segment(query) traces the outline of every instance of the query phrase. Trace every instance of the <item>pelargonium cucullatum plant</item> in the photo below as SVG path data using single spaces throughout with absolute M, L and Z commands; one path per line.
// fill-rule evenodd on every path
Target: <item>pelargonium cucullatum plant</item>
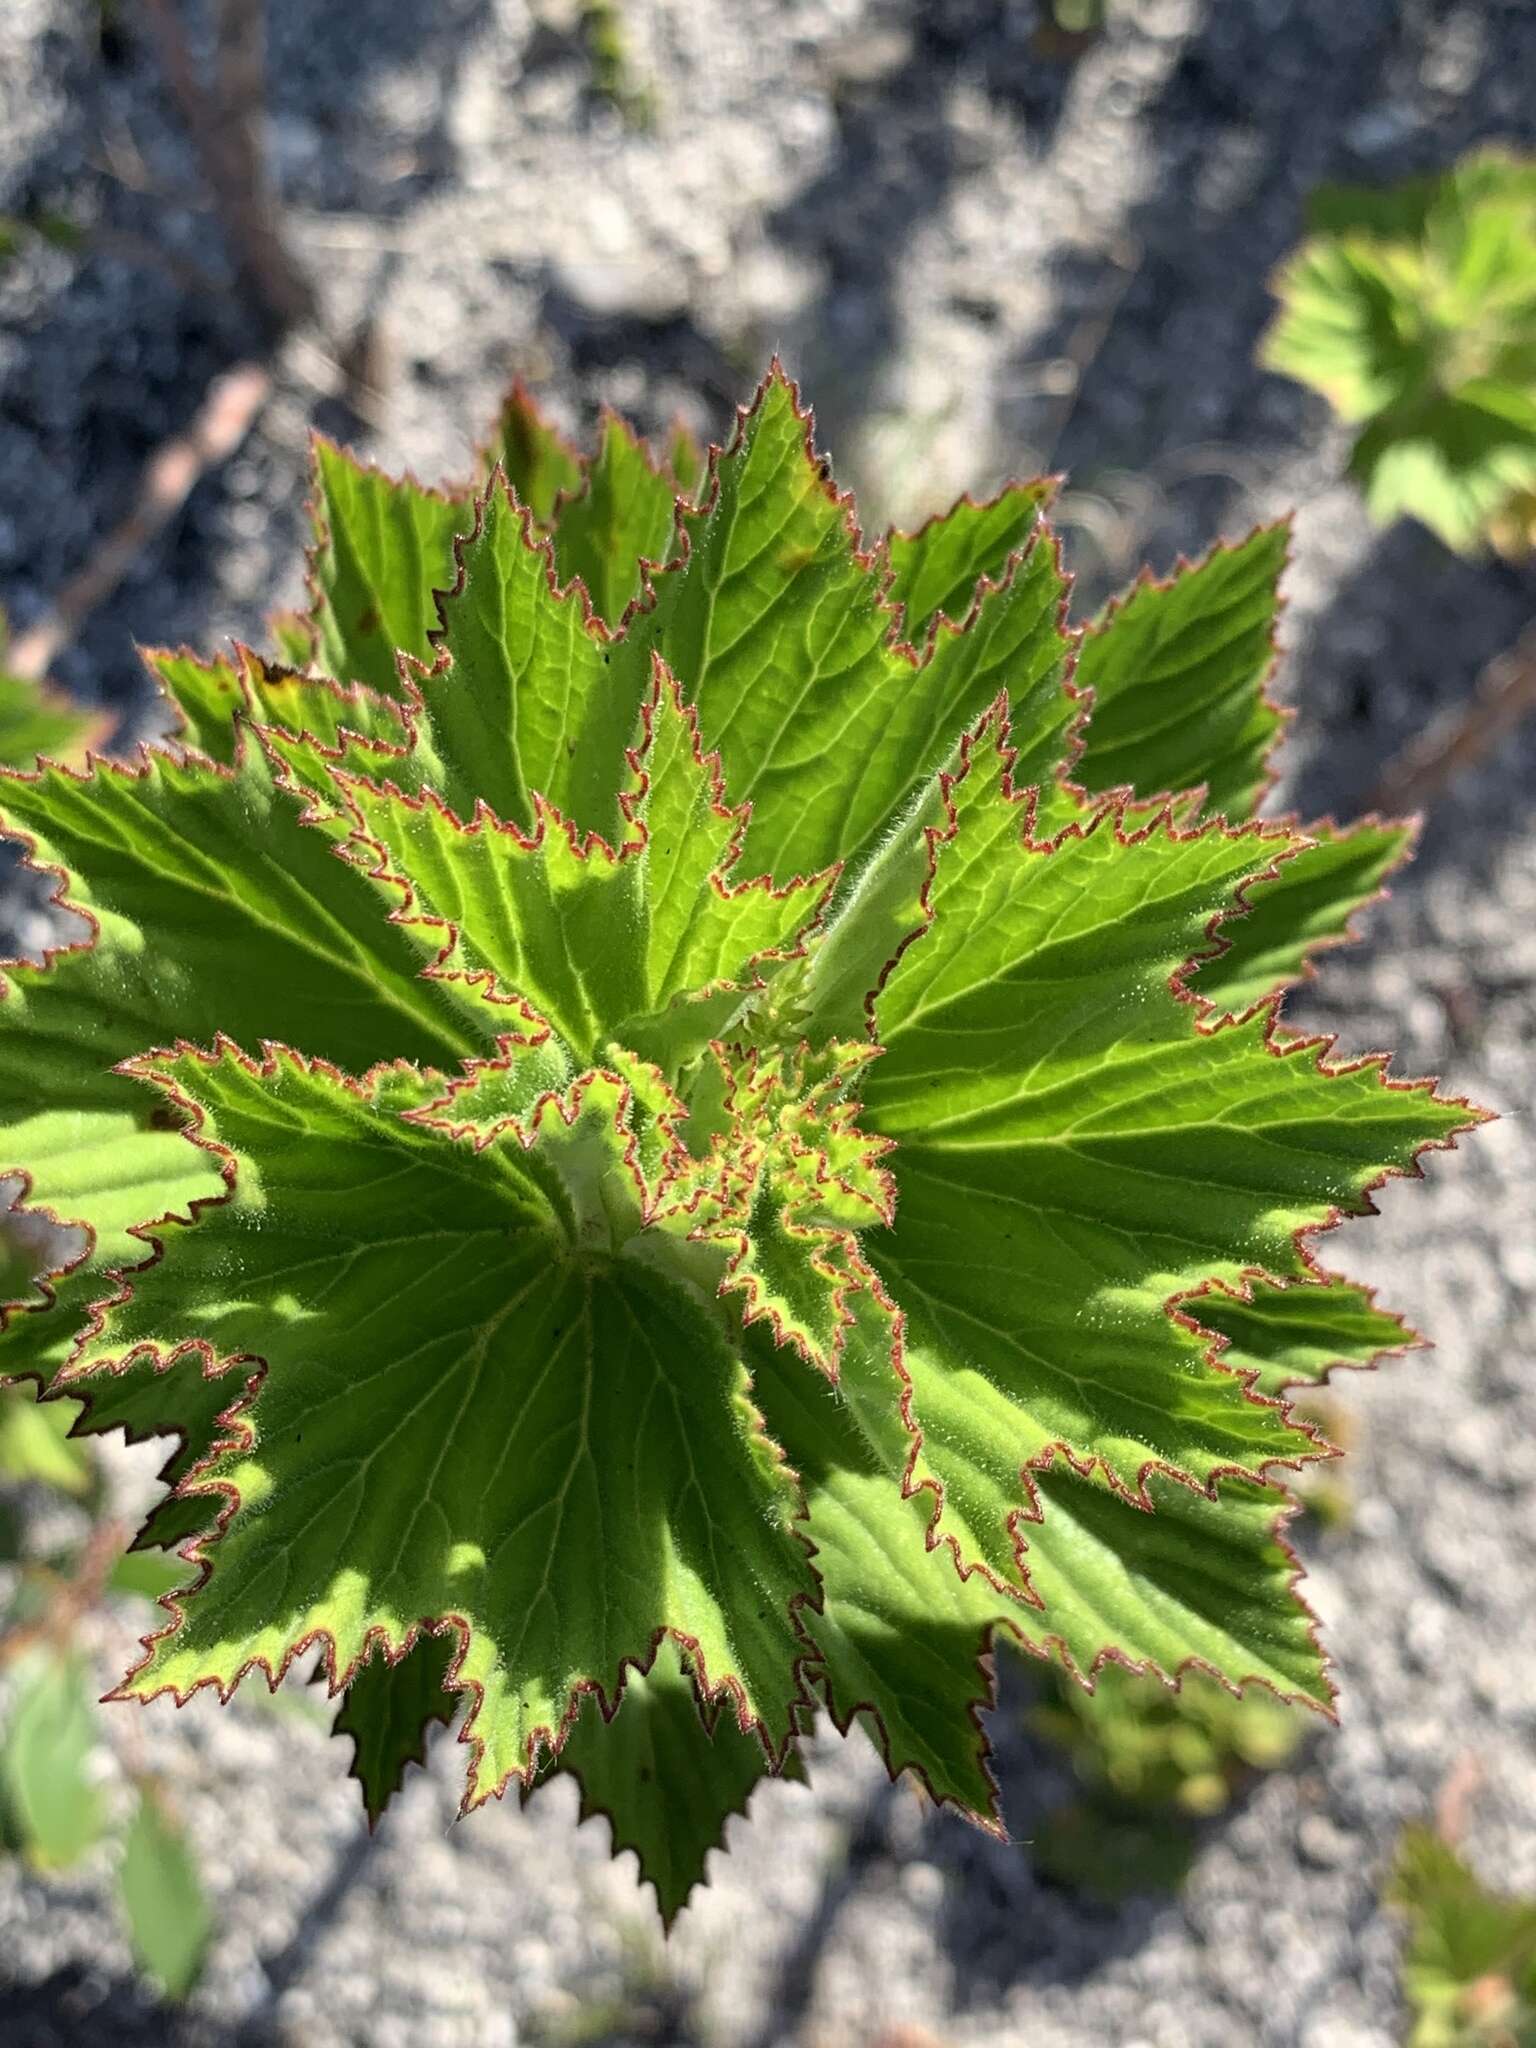
M 1407 827 L 1257 821 L 1283 716 L 1265 694 L 1286 531 L 1275 526 L 1132 592 L 1076 634 L 1042 483 L 1014 486 L 867 551 L 777 367 L 700 479 L 680 444 L 683 487 L 614 419 L 589 467 L 516 395 L 481 489 L 437 494 L 316 444 L 309 614 L 275 622 L 276 655 L 149 654 L 181 732 L 130 764 L 7 776 L 0 813 L 80 922 L 44 966 L 15 965 L 1 1015 L 10 1168 L 33 1206 L 83 1229 L 88 1249 L 8 1314 L 3 1365 L 87 1406 L 80 1428 L 179 1439 L 139 1544 L 177 1550 L 187 1579 L 117 1697 L 222 1693 L 319 1645 L 371 1816 L 380 1813 L 432 1722 L 462 1715 L 467 1807 L 566 1769 L 640 1859 L 670 1917 L 755 1782 L 790 1768 L 813 1715 L 866 1723 L 887 1761 L 990 1829 L 1000 1825 L 981 1722 L 998 1641 L 1056 1656 L 1087 1679 L 1110 1656 L 1172 1675 L 1192 1665 L 1326 1708 L 1333 1694 L 1282 1530 L 1290 1505 L 1274 1473 L 1329 1452 L 1287 1409 L 1283 1389 L 1413 1341 L 1400 1322 L 1316 1262 L 1312 1239 L 1481 1113 L 1281 1029 L 1276 1002 L 1407 851 Z
M 1273 286 L 1281 307 L 1261 349 L 1266 365 L 1324 392 L 1341 418 L 1359 429 L 1349 462 L 1377 522 L 1415 516 L 1453 548 L 1467 553 L 1487 543 L 1515 557 L 1536 547 L 1536 160 L 1483 149 L 1442 172 L 1381 189 L 1323 186 L 1308 205 L 1312 233 L 1282 266 Z

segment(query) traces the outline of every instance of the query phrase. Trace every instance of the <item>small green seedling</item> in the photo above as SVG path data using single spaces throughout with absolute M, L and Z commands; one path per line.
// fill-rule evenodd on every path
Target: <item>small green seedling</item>
M 1449 1844 L 1427 1826 L 1413 1826 L 1403 1833 L 1387 1897 L 1408 1916 L 1409 1935 L 1403 1973 L 1404 1990 L 1414 2018 L 1408 2048 L 1523 2048 L 1536 2038 L 1536 1901 L 1505 1896 L 1486 1888 Z
M 1414 516 L 1460 553 L 1491 545 L 1510 555 L 1526 554 L 1536 542 L 1536 161 L 1491 150 L 1468 156 L 1447 172 L 1382 190 L 1322 187 L 1310 203 L 1312 234 L 1281 267 L 1273 285 L 1281 307 L 1260 351 L 1266 366 L 1321 390 L 1344 422 L 1359 429 L 1349 463 L 1377 523 Z
M 102 1775 L 109 1731 L 96 1701 L 88 1651 L 91 1626 L 106 1619 L 105 1600 L 150 1603 L 181 1579 L 177 1565 L 156 1552 L 122 1552 L 124 1533 L 101 1517 L 99 1473 L 93 1447 L 70 1433 L 81 1412 L 72 1401 L 37 1402 L 30 1390 L 0 1389 L 0 1794 L 0 1844 L 45 1879 L 70 1870 L 105 1844 L 115 1857 L 118 1901 L 133 1951 L 150 1982 L 168 1999 L 184 1998 L 200 1972 L 212 1924 L 195 1865 L 170 1792 L 144 1770 L 126 1770 L 127 1790 L 111 1786 Z M 90 1512 L 96 1519 L 65 1557 L 44 1561 L 22 1553 L 20 1501 L 40 1493 Z
M 1034 1728 L 1067 1751 L 1082 1786 L 1081 1796 L 1048 1813 L 1030 1834 L 1031 1854 L 1045 1874 L 1100 1898 L 1116 1899 L 1137 1891 L 1173 1889 L 1184 1878 L 1198 1845 L 1198 1823 L 1225 1811 L 1255 1774 L 1287 1766 L 1312 1725 L 1308 1716 L 1260 1691 L 1237 1696 L 1213 1680 L 1191 1672 L 1175 1694 L 1152 1677 L 1109 1664 L 1101 1671 L 1092 1695 L 1065 1678 L 1054 1681 L 1030 1715 Z

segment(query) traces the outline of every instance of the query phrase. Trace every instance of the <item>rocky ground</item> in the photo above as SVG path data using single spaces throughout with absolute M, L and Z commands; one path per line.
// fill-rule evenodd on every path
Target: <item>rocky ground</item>
M 909 517 L 1014 470 L 1069 468 L 1064 514 L 1086 601 L 1135 570 L 1299 506 L 1282 690 L 1299 709 L 1290 790 L 1311 810 L 1357 808 L 1384 758 L 1470 683 L 1536 608 L 1532 572 L 1457 563 L 1417 530 L 1373 534 L 1339 474 L 1344 445 L 1320 403 L 1253 368 L 1269 268 L 1297 234 L 1301 194 L 1321 177 L 1390 178 L 1492 137 L 1536 141 L 1536 15 L 1520 0 L 1122 0 L 1108 35 L 1073 67 L 1037 56 L 1031 0 L 631 0 L 624 10 L 655 118 L 637 130 L 594 94 L 568 4 L 456 0 L 435 9 L 274 0 L 272 153 L 300 253 L 320 283 L 330 333 L 370 332 L 368 421 L 339 419 L 331 364 L 290 349 L 278 394 L 240 455 L 209 480 L 59 664 L 67 683 L 145 720 L 133 640 L 213 642 L 295 593 L 306 430 L 317 419 L 428 475 L 457 471 L 511 372 L 528 374 L 577 428 L 607 399 L 654 427 L 679 410 L 717 430 L 775 345 L 805 380 L 836 461 L 883 516 Z M 1467 1848 L 1497 1882 L 1536 1890 L 1536 1652 L 1527 1618 L 1536 1553 L 1535 1144 L 1528 1121 L 1536 950 L 1536 730 L 1526 730 L 1438 806 L 1418 865 L 1296 1011 L 1511 1112 L 1483 1141 L 1389 1192 L 1329 1253 L 1439 1338 L 1439 1347 L 1338 1389 L 1355 1435 L 1353 1521 L 1307 1556 L 1344 1694 L 1344 1719 L 1209 1835 L 1182 1897 L 1100 1909 L 1038 1880 L 1026 1840 L 1063 1780 L 1007 1698 L 996 1719 L 1016 1846 L 1001 1847 L 891 1791 L 862 1737 L 818 1751 L 810 1788 L 768 1787 L 666 1948 L 629 1860 L 609 1866 L 603 1823 L 575 1829 L 569 1784 L 457 1828 L 448 1742 L 367 1845 L 343 1758 L 310 1702 L 145 1712 L 138 1733 L 184 1808 L 217 1901 L 220 1932 L 205 1985 L 176 2023 L 135 1990 L 99 1866 L 47 1887 L 0 1861 L 0 2022 L 7 2044 L 437 2044 L 646 2040 L 718 2048 L 892 2042 L 901 2024 L 955 2047 L 1380 2047 L 1401 2037 L 1396 1926 L 1378 1900 L 1390 1845 L 1467 1754 L 1479 1764 Z M 0 275 L 0 601 L 22 627 L 126 508 L 142 457 L 252 343 L 132 8 L 105 35 L 88 0 L 12 0 L 0 15 L 0 212 L 61 211 L 92 231 L 84 254 L 31 244 Z M 34 937 L 37 912 L 13 886 L 9 922 Z

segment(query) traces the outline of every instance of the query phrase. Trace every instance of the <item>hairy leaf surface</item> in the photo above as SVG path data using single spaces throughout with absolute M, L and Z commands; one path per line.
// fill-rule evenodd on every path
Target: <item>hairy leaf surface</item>
M 161 1257 L 131 1278 L 66 1382 L 73 1387 L 146 1345 L 265 1358 L 266 1377 L 196 1482 L 225 1495 L 224 1527 L 202 1547 L 208 1576 L 124 1686 L 139 1698 L 213 1683 L 226 1690 L 254 1662 L 276 1675 L 299 1646 L 323 1633 L 338 1675 L 379 1643 L 400 1649 L 419 1622 L 455 1622 L 463 1645 L 457 1684 L 473 1688 L 471 1801 L 531 1768 L 540 1741 L 559 1742 L 582 1689 L 614 1695 L 624 1667 L 668 1630 L 695 1650 L 712 1691 L 729 1688 L 742 1718 L 780 1744 L 788 1733 L 793 1603 L 815 1589 L 804 1551 L 789 1537 L 795 1496 L 748 1404 L 745 1375 L 702 1306 L 625 1248 L 642 1206 L 625 1150 L 620 1088 L 595 1076 L 483 1149 L 404 1121 L 370 1087 L 276 1050 L 258 1067 L 231 1049 L 210 1060 L 190 1052 L 144 1064 L 143 1075 L 198 1113 L 200 1143 L 218 1148 L 234 1178 L 229 1200 L 189 1227 L 163 1226 Z M 757 1599 L 724 1604 L 724 1561 Z M 622 1511 L 625 1545 L 612 1553 L 600 1541 L 608 1517 Z
M 315 658 L 326 673 L 343 682 L 361 681 L 385 695 L 400 695 L 399 652 L 424 661 L 430 659 L 429 635 L 437 623 L 434 593 L 451 588 L 454 580 L 453 536 L 468 530 L 473 515 L 464 500 L 429 490 L 409 479 L 396 481 L 361 463 L 322 436 L 313 441 L 312 500 L 315 540 L 310 560 Z
M 1351 918 L 1380 892 L 1383 882 L 1406 858 L 1416 829 L 1410 824 L 1384 823 L 1369 819 L 1345 831 L 1325 822 L 1304 828 L 1313 843 L 1299 847 L 1275 876 L 1257 880 L 1245 896 L 1245 914 L 1225 923 L 1220 934 L 1227 948 L 1215 957 L 1200 962 L 1188 978 L 1191 990 L 1223 1014 L 1238 1017 L 1304 977 L 1316 952 L 1348 937 Z
M 1166 1312 L 1170 1296 L 1210 1278 L 1235 1282 L 1251 1267 L 1284 1276 L 1305 1271 L 1296 1234 L 1354 1208 L 1385 1171 L 1406 1169 L 1427 1136 L 1449 1137 L 1467 1114 L 1420 1089 L 1384 1089 L 1376 1063 L 1328 1071 L 1308 1045 L 1276 1046 L 1267 1014 L 1215 1034 L 1196 1030 L 1168 980 L 1234 891 L 1273 860 L 1274 838 L 1215 827 L 1184 837 L 1161 825 L 1127 841 L 1107 815 L 1043 853 L 1021 842 L 1019 812 L 994 735 L 955 787 L 953 831 L 936 848 L 928 927 L 898 960 L 875 1004 L 875 1034 L 885 1050 L 865 1084 L 869 1124 L 895 1140 L 896 1227 L 869 1249 L 890 1293 L 906 1309 L 915 1416 L 942 1409 L 942 1426 L 925 1434 L 925 1459 L 960 1498 L 995 1570 L 1005 1563 L 995 1511 L 975 1485 L 976 1440 L 1011 1444 L 1019 1465 L 1063 1446 L 1134 1495 L 1157 1464 L 1210 1485 L 1218 1474 L 1308 1454 L 1279 1409 L 1253 1399 L 1237 1377 L 1206 1366 L 1202 1337 Z
M 1217 548 L 1196 565 L 1183 564 L 1169 581 L 1142 580 L 1104 610 L 1083 634 L 1074 681 L 1093 692 L 1093 709 L 1073 777 L 1092 793 L 1126 787 L 1145 797 L 1204 788 L 1206 813 L 1241 820 L 1249 817 L 1268 778 L 1268 758 L 1283 728 L 1284 716 L 1265 696 L 1263 685 L 1274 663 L 1274 629 L 1290 528 L 1282 524 L 1259 529 L 1243 544 Z
M 794 950 L 826 898 L 832 877 L 814 875 L 776 890 L 767 878 L 731 879 L 745 818 L 724 804 L 715 763 L 699 752 L 696 727 L 671 676 L 658 667 L 624 806 L 629 834 L 618 848 L 579 833 L 553 806 L 536 797 L 534 833 L 527 835 L 482 807 L 467 827 L 428 792 L 421 800 L 343 776 L 362 840 L 379 853 L 378 873 L 388 886 L 409 892 L 396 917 L 442 957 L 433 978 L 468 986 L 489 979 L 498 1000 L 525 1003 L 583 1064 L 613 1040 L 666 1065 L 701 1049 L 739 1007 L 763 959 Z
M 118 1061 L 185 1035 L 206 1043 L 231 1024 L 255 1041 L 271 1035 L 361 1070 L 386 1052 L 446 1063 L 494 1035 L 472 993 L 421 981 L 413 942 L 381 915 L 373 886 L 338 860 L 325 838 L 300 824 L 298 803 L 278 789 L 259 750 L 247 744 L 237 770 L 146 755 L 135 769 L 98 765 L 87 778 L 52 768 L 6 779 L 0 789 L 0 821 L 31 834 L 38 862 L 68 869 L 71 902 L 94 927 L 94 942 L 60 953 L 46 968 L 12 967 L 4 1002 L 7 1056 L 0 1068 L 0 1111 L 6 1122 L 4 1169 L 27 1175 L 29 1201 L 93 1232 L 93 1269 L 133 1256 L 130 1230 L 217 1189 L 206 1160 L 180 1141 L 175 1113 L 112 1070 Z
M 820 868 L 840 859 L 859 865 L 951 754 L 959 734 L 1006 686 L 1025 692 L 1040 685 L 1040 652 L 1020 657 L 1045 618 L 1058 627 L 1063 590 L 1054 550 L 1037 544 L 1013 572 L 1011 601 L 989 615 L 982 634 L 942 634 L 920 665 L 898 646 L 900 618 L 883 597 L 879 565 L 858 550 L 850 507 L 824 479 L 794 387 L 777 372 L 768 379 L 715 468 L 702 510 L 684 514 L 685 554 L 655 582 L 656 604 L 633 621 L 616 658 L 619 671 L 634 679 L 653 648 L 661 650 L 698 712 L 704 745 L 719 752 L 733 801 L 753 806 L 747 856 L 778 877 Z M 1059 638 L 1045 664 L 1053 685 L 1060 682 L 1066 649 Z
M 906 637 L 921 646 L 941 614 L 955 624 L 962 624 L 979 595 L 977 587 L 982 578 L 1000 580 L 1011 556 L 1025 548 L 1038 526 L 1041 509 L 1052 494 L 1053 479 L 1040 479 L 1010 486 L 982 504 L 963 497 L 949 512 L 930 520 L 914 533 L 892 532 L 885 541 L 885 553 L 893 574 L 885 595 L 902 608 Z

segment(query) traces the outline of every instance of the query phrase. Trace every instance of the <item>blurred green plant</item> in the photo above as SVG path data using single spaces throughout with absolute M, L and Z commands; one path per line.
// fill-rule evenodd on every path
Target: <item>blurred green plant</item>
M 629 128 L 645 133 L 655 126 L 657 110 L 654 95 L 639 74 L 632 57 L 628 25 L 618 0 L 581 0 L 581 29 L 596 93 L 614 107 Z
M 1447 1841 L 1428 1826 L 1416 1825 L 1404 1831 L 1389 1884 L 1387 1898 L 1408 1916 L 1410 1932 L 1403 1968 L 1404 1994 L 1414 2017 L 1407 2048 L 1529 2048 L 1536 2040 L 1536 1901 L 1498 1894 L 1485 1887 Z
M 1173 1889 L 1183 1880 L 1194 1856 L 1200 1822 L 1226 1810 L 1255 1773 L 1282 1768 L 1291 1761 L 1308 1729 L 1301 1713 L 1267 1693 L 1250 1690 L 1240 1696 L 1197 1672 L 1186 1673 L 1177 1692 L 1153 1676 L 1108 1663 L 1098 1674 L 1092 1695 L 1064 1676 L 1054 1676 L 1029 1715 L 1033 1728 L 1066 1751 L 1082 1787 L 1080 1795 L 1047 1815 L 1037 1828 L 1031 1849 L 1038 1868 L 1058 1882 L 1108 1901 L 1140 1891 Z
M 88 241 L 87 231 L 66 215 L 47 210 L 19 215 L 0 214 L 0 274 L 8 263 L 23 252 L 30 242 L 40 242 L 69 253 L 78 253 Z
M 124 1802 L 113 1785 L 87 1652 L 93 1625 L 101 1622 L 107 1598 L 148 1602 L 186 1578 L 185 1567 L 156 1553 L 121 1552 L 124 1530 L 103 1514 L 98 1470 L 91 1449 L 69 1434 L 81 1407 L 70 1401 L 38 1402 L 30 1390 L 0 1389 L 0 1852 L 18 1856 L 44 1879 L 70 1869 L 103 1845 L 115 1844 L 117 1896 L 132 1949 L 144 1973 L 167 1999 L 181 2000 L 198 1980 L 211 1928 L 210 1913 L 183 1829 L 158 1780 L 140 1768 L 124 1770 L 131 1796 Z M 88 1517 L 83 1535 L 62 1554 L 38 1558 L 24 1552 L 18 1503 L 41 1494 L 44 1517 L 50 1504 L 68 1503 Z M 5 1265 L 19 1262 L 6 1232 L 0 1230 Z
M 1490 545 L 1513 557 L 1536 546 L 1536 160 L 1489 150 L 1468 156 L 1441 175 L 1417 178 L 1389 189 L 1319 188 L 1309 204 L 1312 233 L 1282 266 L 1272 285 L 1281 307 L 1260 348 L 1265 366 L 1322 391 L 1343 421 L 1360 428 L 1349 463 L 1379 524 L 1410 514 L 1460 553 Z
M 1038 21 L 1033 40 L 1035 53 L 1049 59 L 1070 61 L 1084 54 L 1104 31 L 1109 10 L 1109 0 L 1039 0 Z
M 1048 12 L 1055 26 L 1065 32 L 1073 34 L 1094 34 L 1104 26 L 1107 14 L 1107 0 L 1048 0 Z
M 70 765 L 82 759 L 93 742 L 102 736 L 110 721 L 97 712 L 82 710 L 50 687 L 10 673 L 5 664 L 9 636 L 5 615 L 0 611 L 0 765 L 30 769 L 41 755 Z

